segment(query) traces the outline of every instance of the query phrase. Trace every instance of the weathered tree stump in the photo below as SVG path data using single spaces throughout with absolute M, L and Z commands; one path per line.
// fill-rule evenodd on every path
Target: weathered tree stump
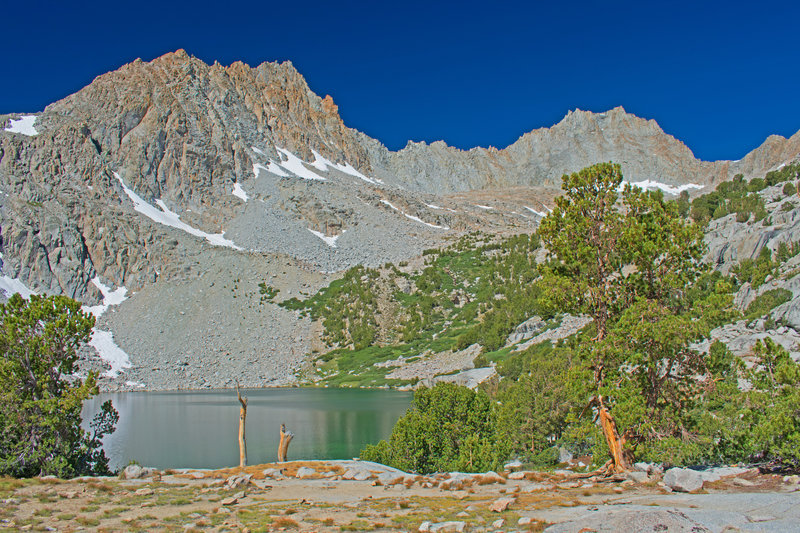
M 242 397 L 239 390 L 238 380 L 236 384 L 237 398 L 241 405 L 240 409 L 238 438 L 239 442 L 239 450 L 240 460 L 239 467 L 243 469 L 246 465 L 246 451 L 245 428 L 247 409 L 247 397 Z
M 280 433 L 280 441 L 278 449 L 278 462 L 284 462 L 287 460 L 288 450 L 289 445 L 293 437 L 294 436 L 292 432 L 286 431 L 285 424 L 281 424 Z

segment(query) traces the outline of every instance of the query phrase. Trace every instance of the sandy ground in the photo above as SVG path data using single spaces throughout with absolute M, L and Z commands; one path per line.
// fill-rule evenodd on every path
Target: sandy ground
M 671 493 L 654 479 L 641 484 L 628 481 L 591 479 L 575 475 L 531 472 L 414 476 L 372 463 L 348 461 L 313 461 L 252 466 L 245 469 L 169 471 L 157 472 L 140 479 L 107 478 L 0 480 L 0 529 L 50 531 L 421 531 L 587 531 L 800 531 L 800 486 L 779 476 L 750 472 L 710 483 L 694 494 Z

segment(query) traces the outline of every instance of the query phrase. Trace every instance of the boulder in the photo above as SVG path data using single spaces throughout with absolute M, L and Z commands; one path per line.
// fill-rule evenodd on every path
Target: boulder
M 505 498 L 500 498 L 496 500 L 492 503 L 490 507 L 490 511 L 495 512 L 502 512 L 506 510 L 510 505 L 516 501 L 516 499 L 512 497 L 503 497 Z
M 694 470 L 681 468 L 671 468 L 665 473 L 663 481 L 665 485 L 675 491 L 682 492 L 692 492 L 701 489 L 704 483 L 702 475 L 698 472 Z
M 246 493 L 242 491 L 235 494 L 230 497 L 224 499 L 220 502 L 222 506 L 228 506 L 237 504 L 239 500 L 245 497 Z
M 317 474 L 316 470 L 312 468 L 308 467 L 301 467 L 297 469 L 296 478 L 301 479 L 305 479 L 313 477 Z
M 542 320 L 542 318 L 538 316 L 534 316 L 517 326 L 513 332 L 508 336 L 507 343 L 511 344 L 532 338 L 546 327 L 546 322 Z
M 244 474 L 242 475 L 234 475 L 227 478 L 225 484 L 227 489 L 233 489 L 245 486 L 250 483 L 250 479 L 252 478 L 252 474 Z
M 566 463 L 570 462 L 573 458 L 573 454 L 565 448 L 561 446 L 558 450 L 559 456 L 559 462 L 562 463 Z
M 641 471 L 632 471 L 627 474 L 628 479 L 635 482 L 640 484 L 647 483 L 650 479 L 647 472 Z
M 123 469 L 121 476 L 124 479 L 139 479 L 151 476 L 156 472 L 156 469 L 147 467 L 143 467 L 137 464 L 130 464 Z
M 432 533 L 459 533 L 465 531 L 466 525 L 465 521 L 448 521 L 446 522 L 437 523 L 431 525 L 428 531 Z

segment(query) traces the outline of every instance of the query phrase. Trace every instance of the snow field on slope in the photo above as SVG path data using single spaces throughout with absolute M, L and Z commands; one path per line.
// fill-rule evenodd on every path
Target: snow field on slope
M 341 236 L 339 235 L 331 236 L 327 236 L 320 232 L 308 228 L 308 231 L 322 240 L 329 246 L 336 249 L 336 240 Z
M 693 183 L 677 186 L 672 186 L 652 180 L 645 180 L 637 182 L 627 182 L 623 181 L 620 185 L 618 189 L 621 192 L 626 184 L 645 190 L 659 189 L 668 194 L 676 196 L 680 194 L 684 191 L 687 191 L 693 189 L 703 189 L 705 186 L 694 184 Z
M 394 210 L 400 213 L 411 220 L 425 225 L 437 229 L 448 230 L 451 228 L 444 226 L 440 226 L 436 225 L 426 222 L 415 216 L 406 213 L 392 204 L 388 201 L 384 199 L 380 200 L 380 202 Z
M 212 244 L 218 246 L 231 248 L 238 251 L 243 250 L 232 241 L 224 238 L 224 232 L 219 234 L 210 234 L 187 224 L 179 219 L 179 215 L 173 212 L 166 206 L 162 200 L 155 200 L 160 209 L 157 209 L 137 195 L 134 191 L 127 187 L 122 178 L 116 171 L 114 175 L 118 180 L 122 186 L 125 193 L 134 204 L 134 209 L 154 221 L 166 226 L 182 230 L 192 235 L 203 238 Z
M 101 359 L 110 365 L 110 369 L 103 375 L 110 378 L 115 378 L 125 369 L 131 367 L 130 357 L 114 341 L 112 332 L 98 329 L 96 326 L 92 331 L 91 339 L 88 344 L 94 347 Z M 90 280 L 100 291 L 103 296 L 102 304 L 95 306 L 82 306 L 83 310 L 90 313 L 99 318 L 112 306 L 118 305 L 127 299 L 127 288 L 122 286 L 112 291 L 110 287 L 103 284 L 98 276 Z
M 17 119 L 11 119 L 8 126 L 4 130 L 11 133 L 17 133 L 29 136 L 34 136 L 38 135 L 38 131 L 35 129 L 34 124 L 37 117 L 34 115 L 27 115 Z

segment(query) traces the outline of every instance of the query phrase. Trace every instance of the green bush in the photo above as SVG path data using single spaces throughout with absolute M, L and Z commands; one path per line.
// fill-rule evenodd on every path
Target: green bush
M 360 454 L 361 459 L 375 461 L 407 471 L 425 474 L 436 472 L 460 471 L 475 472 L 497 469 L 508 454 L 508 446 L 498 436 L 493 403 L 486 393 L 447 383 L 439 383 L 431 389 L 421 388 L 415 392 L 412 407 L 396 424 L 388 441 L 382 441 L 375 445 L 369 445 Z
M 730 271 L 741 285 L 748 281 L 752 286 L 755 290 L 762 285 L 768 276 L 777 276 L 779 264 L 772 260 L 772 252 L 764 245 L 755 260 L 748 258 L 741 260 L 739 264 L 734 266 Z
M 765 317 L 776 307 L 791 300 L 792 296 L 791 291 L 781 288 L 777 288 L 765 292 L 758 296 L 749 304 L 745 313 L 745 318 L 748 320 Z
M 782 190 L 783 194 L 786 196 L 790 196 L 796 194 L 797 190 L 796 185 L 790 182 L 787 182 L 784 186 Z
M 740 365 L 723 379 L 715 379 L 703 401 L 696 404 L 695 415 L 697 441 L 700 446 L 694 461 L 716 463 L 756 462 L 782 466 L 793 470 L 800 467 L 800 368 L 783 348 L 768 338 L 755 344 L 754 351 L 757 364 L 750 369 L 745 369 Z M 739 390 L 737 379 L 744 379 L 751 385 L 747 391 Z

